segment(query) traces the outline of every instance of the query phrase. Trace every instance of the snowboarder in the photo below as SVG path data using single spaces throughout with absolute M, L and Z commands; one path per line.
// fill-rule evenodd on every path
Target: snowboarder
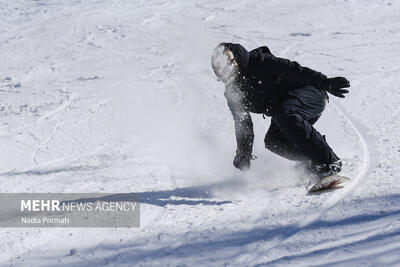
M 218 79 L 225 84 L 225 96 L 234 120 L 237 145 L 236 154 L 233 161 L 233 165 L 240 170 L 250 169 L 250 162 L 253 158 L 252 151 L 254 137 L 253 128 L 250 112 L 261 114 L 272 117 L 270 126 L 264 140 L 266 148 L 273 152 L 290 160 L 300 161 L 309 171 L 322 177 L 341 172 L 342 163 L 340 159 L 333 151 L 325 139 L 313 126 L 321 115 L 328 100 L 327 92 L 335 96 L 344 98 L 344 94 L 349 92 L 343 88 L 351 87 L 349 81 L 343 77 L 328 78 L 324 74 L 302 66 L 296 62 L 274 56 L 266 46 L 259 47 L 249 52 L 241 44 L 227 43 L 221 43 L 216 47 L 212 56 L 212 67 Z

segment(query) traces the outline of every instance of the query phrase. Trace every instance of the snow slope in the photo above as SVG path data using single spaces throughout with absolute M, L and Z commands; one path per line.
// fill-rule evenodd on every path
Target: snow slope
M 119 0 L 109 1 L 1 0 L 0 5 L 0 97 L 0 192 L 141 192 L 141 227 L 132 229 L 48 229 L 44 228 L 0 229 L 0 264 L 6 266 L 53 266 L 144 265 L 159 266 L 174 265 L 291 266 L 331 265 L 338 266 L 400 266 L 400 192 L 399 177 L 400 81 L 400 2 L 392 0 L 302 1 L 228 1 Z M 307 179 L 294 168 L 294 163 L 277 157 L 263 148 L 263 138 L 270 121 L 253 115 L 256 136 L 254 152 L 258 157 L 247 174 L 235 170 L 231 164 L 235 148 L 232 119 L 223 96 L 223 85 L 217 82 L 210 67 L 210 52 L 221 41 L 239 42 L 249 49 L 266 44 L 278 56 L 287 57 L 331 76 L 346 76 L 352 83 L 351 92 L 345 100 L 332 98 L 317 126 L 345 163 L 344 173 L 354 179 L 344 190 L 318 195 L 306 195 Z

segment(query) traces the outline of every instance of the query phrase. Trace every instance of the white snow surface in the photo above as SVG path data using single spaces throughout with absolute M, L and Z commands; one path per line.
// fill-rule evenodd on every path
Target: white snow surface
M 0 192 L 62 192 L 141 193 L 141 227 L 135 228 L 0 228 L 0 266 L 196 266 L 400 266 L 400 134 L 400 0 L 322 0 L 214 1 L 175 0 L 70 0 L 0 0 Z M 276 56 L 289 58 L 331 76 L 346 76 L 351 82 L 350 94 L 343 100 L 333 97 L 316 126 L 345 163 L 343 174 L 353 179 L 345 189 L 318 195 L 307 195 L 307 177 L 296 169 L 294 163 L 278 157 L 264 148 L 263 139 L 270 120 L 252 114 L 255 130 L 254 153 L 257 157 L 250 171 L 243 173 L 232 167 L 235 145 L 233 121 L 223 95 L 224 87 L 215 77 L 210 66 L 212 48 L 222 41 L 240 43 L 250 50 L 266 44 Z

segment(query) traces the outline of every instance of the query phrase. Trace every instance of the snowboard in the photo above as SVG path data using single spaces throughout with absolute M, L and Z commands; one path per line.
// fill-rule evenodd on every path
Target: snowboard
M 333 175 L 326 177 L 322 179 L 313 186 L 309 191 L 309 193 L 317 193 L 339 189 L 344 187 L 345 184 L 351 181 L 351 179 L 347 177 L 338 175 L 337 174 L 333 174 Z

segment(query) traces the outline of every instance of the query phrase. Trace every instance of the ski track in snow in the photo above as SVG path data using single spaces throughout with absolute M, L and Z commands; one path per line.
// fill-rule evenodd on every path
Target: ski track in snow
M 329 1 L 267 1 L 263 2 L 205 1 L 81 1 L 58 3 L 42 0 L 1 3 L 0 8 L 4 19 L 0 24 L 1 61 L 0 94 L 0 147 L 5 151 L 0 162 L 0 185 L 3 192 L 141 192 L 141 227 L 136 229 L 2 229 L 3 240 L 0 244 L 0 266 L 102 265 L 131 266 L 203 265 L 212 266 L 268 266 L 355 265 L 379 266 L 400 264 L 400 215 L 397 208 L 399 187 L 396 182 L 398 156 L 396 148 L 400 143 L 395 129 L 399 127 L 398 90 L 399 62 L 397 58 L 400 23 L 396 17 L 400 8 L 398 2 L 373 0 L 368 4 L 355 0 L 341 2 Z M 307 66 L 318 69 L 330 76 L 337 75 L 349 76 L 352 84 L 349 95 L 343 102 L 333 97 L 317 126 L 344 158 L 344 174 L 354 179 L 345 189 L 318 195 L 308 195 L 302 176 L 294 169 L 292 164 L 264 150 L 262 140 L 269 122 L 253 115 L 256 138 L 254 145 L 257 159 L 248 173 L 240 173 L 231 167 L 234 143 L 231 115 L 227 109 L 221 84 L 216 82 L 209 65 L 210 50 L 220 41 L 241 42 L 247 49 L 266 44 L 279 56 L 295 59 Z M 72 248 L 78 252 L 69 255 Z
M 335 109 L 344 120 L 350 124 L 354 132 L 357 136 L 363 151 L 362 159 L 360 164 L 356 175 L 352 177 L 351 183 L 325 200 L 325 204 L 316 212 L 314 214 L 308 215 L 297 222 L 298 228 L 293 232 L 289 234 L 282 239 L 277 240 L 268 249 L 265 253 L 279 246 L 281 247 L 292 237 L 298 233 L 306 229 L 314 223 L 321 219 L 323 215 L 331 209 L 340 202 L 358 186 L 366 176 L 370 167 L 370 154 L 369 147 L 374 144 L 367 144 L 367 142 L 358 128 L 354 124 L 347 115 L 346 116 L 339 106 L 334 103 Z M 279 257 L 284 259 L 284 256 Z
M 363 153 L 361 162 L 359 163 L 358 170 L 356 175 L 351 177 L 352 181 L 344 188 L 337 194 L 333 194 L 331 198 L 327 202 L 327 203 L 321 210 L 321 211 L 313 216 L 311 216 L 306 220 L 300 224 L 303 228 L 311 224 L 321 217 L 324 213 L 330 209 L 344 198 L 348 194 L 352 192 L 362 181 L 366 176 L 370 168 L 370 151 L 369 147 L 375 144 L 367 144 L 366 140 L 363 135 L 355 125 L 349 118 L 348 116 L 344 114 L 343 110 L 336 105 L 335 106 L 335 110 L 339 112 L 340 116 L 346 120 L 351 126 L 359 141 L 362 148 Z

